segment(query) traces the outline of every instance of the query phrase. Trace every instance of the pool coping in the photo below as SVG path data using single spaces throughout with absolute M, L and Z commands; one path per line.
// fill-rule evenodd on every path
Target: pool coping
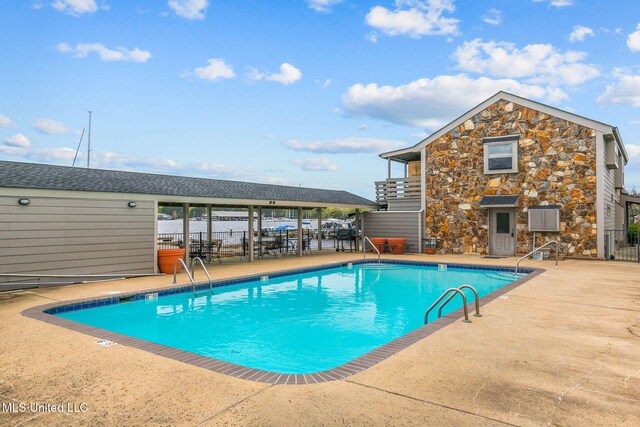
M 137 349 L 226 375 L 243 379 L 270 384 L 286 384 L 291 385 L 312 384 L 340 380 L 356 374 L 377 364 L 463 317 L 463 307 L 416 329 L 341 365 L 331 369 L 309 374 L 288 374 L 251 368 L 148 341 L 62 318 L 49 312 L 64 312 L 63 308 L 74 307 L 81 309 L 120 303 L 121 299 L 136 300 L 143 299 L 150 294 L 157 294 L 156 297 L 192 291 L 192 285 L 177 286 L 130 292 L 115 295 L 56 302 L 29 308 L 20 313 L 25 317 L 41 321 L 87 335 Z M 263 276 L 278 277 L 300 273 L 317 271 L 355 264 L 371 264 L 372 260 L 356 260 L 349 262 L 339 262 L 306 268 L 276 271 L 268 273 L 247 275 L 234 278 L 221 279 L 213 281 L 213 287 L 231 286 L 257 280 Z M 540 268 L 522 268 L 528 274 L 480 298 L 480 306 L 488 303 L 534 278 L 547 270 Z M 456 268 L 514 272 L 514 267 L 466 264 L 411 261 L 384 259 L 385 263 L 430 266 L 442 264 Z M 196 284 L 198 290 L 209 288 L 207 281 Z M 473 312 L 475 302 L 467 303 L 468 312 Z

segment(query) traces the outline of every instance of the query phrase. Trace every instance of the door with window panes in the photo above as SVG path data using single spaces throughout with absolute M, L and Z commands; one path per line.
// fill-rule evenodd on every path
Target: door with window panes
M 515 255 L 515 247 L 516 239 L 515 234 L 516 230 L 515 221 L 515 209 L 501 208 L 490 209 L 490 219 L 489 223 L 490 231 L 489 235 L 490 239 L 490 254 L 494 255 L 511 256 Z

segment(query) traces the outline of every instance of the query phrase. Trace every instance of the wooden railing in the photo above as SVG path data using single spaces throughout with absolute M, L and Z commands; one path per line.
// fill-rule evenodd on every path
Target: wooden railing
M 384 181 L 375 182 L 376 190 L 376 201 L 379 203 L 385 203 L 392 199 L 404 198 L 419 199 L 421 196 L 421 192 L 420 177 L 409 177 L 405 178 L 391 178 Z

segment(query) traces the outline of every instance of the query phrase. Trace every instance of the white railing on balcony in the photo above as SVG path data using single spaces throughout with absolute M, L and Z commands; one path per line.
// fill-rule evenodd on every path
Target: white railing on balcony
M 421 192 L 420 177 L 408 177 L 404 178 L 391 178 L 384 181 L 375 182 L 376 190 L 376 201 L 379 203 L 386 203 L 391 199 L 407 198 L 418 199 L 421 197 Z

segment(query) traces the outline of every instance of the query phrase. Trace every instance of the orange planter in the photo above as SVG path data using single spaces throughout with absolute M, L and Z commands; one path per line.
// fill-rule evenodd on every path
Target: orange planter
M 174 264 L 177 259 L 183 258 L 185 253 L 185 249 L 158 249 L 158 265 L 160 272 L 165 274 L 169 274 L 173 273 Z M 181 269 L 181 264 L 177 264 L 177 272 L 179 273 Z
M 380 253 L 384 253 L 386 249 L 387 242 L 387 238 L 371 238 L 371 243 L 377 248 Z
M 405 245 L 408 239 L 404 238 L 388 238 L 387 240 L 391 253 L 396 254 L 404 254 L 405 250 Z

